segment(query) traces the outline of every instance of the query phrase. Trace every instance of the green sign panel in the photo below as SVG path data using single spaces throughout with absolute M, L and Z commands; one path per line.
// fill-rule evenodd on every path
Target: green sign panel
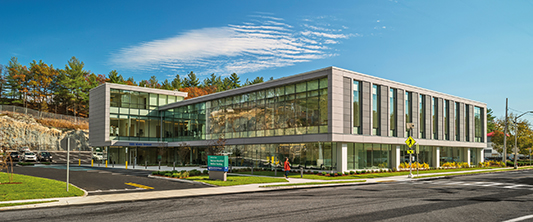
M 223 171 L 227 172 L 228 170 L 228 156 L 208 156 L 208 170 L 219 171 Z

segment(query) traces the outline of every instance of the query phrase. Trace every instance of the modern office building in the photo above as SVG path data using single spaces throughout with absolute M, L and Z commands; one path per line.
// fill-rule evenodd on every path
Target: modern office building
M 232 166 L 243 166 L 269 167 L 288 156 L 293 166 L 321 170 L 344 171 L 363 169 L 397 168 L 401 162 L 408 162 L 406 139 L 411 135 L 420 146 L 419 161 L 436 168 L 446 162 L 466 162 L 473 164 L 483 161 L 483 150 L 486 146 L 486 104 L 471 100 L 334 67 L 318 70 L 244 87 L 185 100 L 187 93 L 107 83 L 90 90 L 90 142 L 92 146 L 103 147 L 107 152 L 109 160 L 118 163 L 156 164 L 160 161 L 164 164 L 193 164 L 206 165 L 206 155 L 213 153 L 228 155 Z

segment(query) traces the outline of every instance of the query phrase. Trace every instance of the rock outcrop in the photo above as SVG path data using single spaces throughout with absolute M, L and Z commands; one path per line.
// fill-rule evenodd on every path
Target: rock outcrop
M 33 150 L 45 150 L 56 151 L 65 150 L 60 146 L 60 142 L 63 138 L 68 137 L 77 141 L 77 147 L 71 148 L 71 150 L 75 150 L 90 151 L 88 133 L 86 130 L 61 130 L 41 125 L 33 118 L 29 116 L 14 113 L 14 114 L 0 116 L 0 147 L 4 146 L 10 149 L 15 149 L 26 146 Z

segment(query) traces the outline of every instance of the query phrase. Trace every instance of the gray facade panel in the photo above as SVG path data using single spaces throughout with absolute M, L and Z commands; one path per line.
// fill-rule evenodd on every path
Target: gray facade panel
M 353 85 L 352 82 L 351 78 L 344 77 L 343 80 L 343 108 L 344 106 L 343 111 L 344 115 L 343 122 L 344 123 L 343 132 L 345 134 L 351 134 L 351 128 L 352 119 L 351 117 L 352 115 L 350 107 L 351 107 L 351 97 L 352 91 L 351 86 Z
M 372 129 L 372 124 L 371 120 L 372 116 L 371 103 L 371 98 L 372 94 L 371 89 L 371 84 L 368 82 L 362 82 L 362 88 L 361 92 L 362 96 L 362 134 L 365 135 L 371 135 Z
M 465 141 L 465 131 L 464 133 L 465 125 L 465 108 L 464 103 L 460 103 L 460 107 L 459 112 L 460 110 L 459 119 L 459 125 L 460 141 Z
M 443 140 L 444 138 L 444 101 L 442 98 L 438 98 L 438 119 L 438 138 L 439 140 Z
M 412 92 L 412 122 L 414 125 L 414 127 L 412 131 L 412 137 L 415 138 L 419 138 L 420 133 L 419 122 L 419 116 L 420 118 L 419 111 L 419 94 L 415 92 Z
M 108 128 L 106 118 L 106 100 L 108 100 L 108 97 L 106 97 L 107 88 L 104 84 L 100 87 L 97 87 L 91 90 L 89 101 L 89 111 L 90 115 L 89 122 L 89 143 L 93 146 L 101 146 L 105 144 L 106 138 L 108 134 L 106 134 L 106 128 Z
M 455 138 L 455 127 L 456 123 L 455 118 L 455 101 L 449 100 L 448 108 L 449 114 L 448 123 L 449 121 L 449 140 L 453 141 L 457 140 Z
M 405 122 L 405 91 L 401 89 L 397 89 L 396 113 L 397 121 L 396 119 L 396 124 L 397 136 L 400 137 L 406 137 L 405 132 L 405 127 L 406 129 Z
M 392 136 L 388 134 L 390 133 L 389 126 L 389 87 L 381 85 L 380 88 L 380 113 L 381 111 L 380 120 L 380 135 L 383 136 Z
M 425 138 L 427 139 L 431 139 L 432 137 L 433 131 L 432 122 L 433 124 L 432 114 L 431 109 L 432 111 L 432 101 L 431 103 L 432 97 L 429 95 L 424 95 L 425 105 Z

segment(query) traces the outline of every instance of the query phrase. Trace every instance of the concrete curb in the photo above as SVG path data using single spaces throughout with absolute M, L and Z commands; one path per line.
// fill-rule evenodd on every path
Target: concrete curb
M 172 178 L 161 176 L 148 175 L 148 178 L 159 179 L 174 181 L 178 182 L 187 183 L 198 184 L 205 185 L 213 187 L 217 187 L 218 186 L 202 182 L 193 181 L 187 180 L 182 179 Z

